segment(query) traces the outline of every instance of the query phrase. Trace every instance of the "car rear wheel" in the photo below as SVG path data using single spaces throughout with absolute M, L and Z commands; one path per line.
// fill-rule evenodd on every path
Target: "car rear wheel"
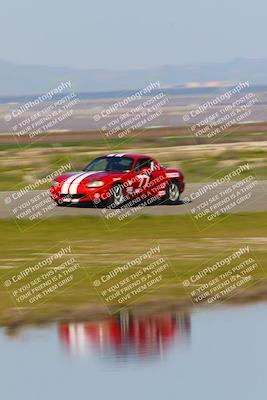
M 179 204 L 180 197 L 180 193 L 179 184 L 177 181 L 170 181 L 167 187 L 165 203 L 175 205 L 175 204 Z

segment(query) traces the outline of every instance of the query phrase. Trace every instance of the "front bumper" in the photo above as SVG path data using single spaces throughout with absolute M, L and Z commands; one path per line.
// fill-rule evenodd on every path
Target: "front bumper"
M 50 196 L 54 201 L 62 203 L 70 203 L 68 204 L 75 203 L 73 204 L 91 202 L 101 199 L 103 199 L 108 195 L 105 190 L 105 192 L 100 192 L 99 189 L 94 188 L 90 189 L 87 189 L 84 193 L 70 194 L 61 193 L 59 188 L 51 186 L 50 191 Z

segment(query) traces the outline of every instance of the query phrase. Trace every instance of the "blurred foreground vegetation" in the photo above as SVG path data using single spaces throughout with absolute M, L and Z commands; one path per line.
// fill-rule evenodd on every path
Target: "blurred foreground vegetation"
M 249 245 L 254 252 L 265 273 L 267 274 L 267 213 L 241 213 L 230 215 L 224 222 L 211 227 L 208 231 L 197 232 L 189 215 L 152 217 L 146 216 L 141 216 L 119 230 L 111 233 L 106 229 L 101 218 L 97 217 L 76 217 L 48 219 L 34 226 L 28 221 L 22 221 L 22 229 L 30 228 L 21 234 L 13 220 L 2 220 L 0 233 L 1 245 L 0 277 L 2 282 L 0 293 L 0 324 L 16 323 L 21 320 L 34 321 L 43 321 L 56 319 L 60 317 L 67 318 L 70 312 L 74 312 L 87 304 L 104 307 L 92 283 L 95 278 L 104 271 L 108 271 L 129 261 L 144 253 L 151 247 L 159 245 L 164 256 L 175 272 L 177 279 L 168 280 L 168 271 L 164 283 L 155 293 L 151 292 L 145 299 L 163 302 L 171 299 L 189 305 L 191 301 L 180 281 L 190 277 L 193 271 L 201 270 L 210 259 L 219 260 L 222 253 L 230 254 L 232 250 Z M 13 300 L 7 289 L 3 285 L 6 279 L 45 258 L 55 252 L 55 246 L 60 247 L 66 246 L 66 242 L 71 245 L 72 251 L 82 268 L 72 285 L 66 290 L 47 297 L 47 302 L 26 307 L 23 302 L 20 308 Z M 233 297 L 235 302 L 247 297 L 255 300 L 267 298 L 267 282 L 263 279 L 260 291 L 257 286 L 252 290 L 245 291 L 241 297 Z M 45 266 L 43 271 L 48 271 L 50 266 Z

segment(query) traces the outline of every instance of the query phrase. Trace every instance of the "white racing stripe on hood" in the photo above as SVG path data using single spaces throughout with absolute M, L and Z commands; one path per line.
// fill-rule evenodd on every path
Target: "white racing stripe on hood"
M 61 189 L 61 194 L 68 194 L 68 192 L 70 185 L 72 182 L 74 180 L 80 176 L 84 174 L 84 172 L 80 173 L 78 173 L 69 177 L 69 179 L 68 177 L 62 186 Z
M 69 190 L 69 194 L 77 194 L 77 190 L 80 183 L 87 177 L 93 174 L 99 173 L 104 171 L 92 171 L 90 172 L 85 172 L 81 175 L 77 177 L 76 178 L 71 184 Z

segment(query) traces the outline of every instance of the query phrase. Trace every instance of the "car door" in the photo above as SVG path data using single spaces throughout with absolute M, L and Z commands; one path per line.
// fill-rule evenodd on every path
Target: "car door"
M 136 163 L 134 169 L 133 194 L 135 196 L 139 196 L 143 195 L 143 198 L 147 196 L 148 197 L 152 197 L 157 194 L 160 189 L 166 184 L 166 175 L 164 170 L 156 161 L 151 158 L 139 158 Z

